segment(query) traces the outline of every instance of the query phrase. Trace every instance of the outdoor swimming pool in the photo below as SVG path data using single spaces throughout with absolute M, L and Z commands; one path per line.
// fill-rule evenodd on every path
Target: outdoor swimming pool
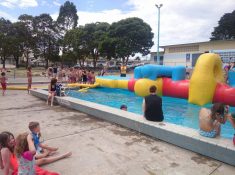
M 120 108 L 121 105 L 124 104 L 128 106 L 128 111 L 139 114 L 143 114 L 142 109 L 142 104 L 143 98 L 135 95 L 135 93 L 122 89 L 115 89 L 99 87 L 100 88 L 90 89 L 85 93 L 79 92 L 76 90 L 70 90 L 68 94 L 69 96 L 96 103 L 116 108 Z M 197 129 L 199 128 L 198 123 L 198 114 L 201 107 L 196 105 L 190 104 L 184 99 L 175 98 L 167 97 L 163 97 L 163 110 L 166 123 L 167 122 L 176 124 L 191 128 Z M 222 126 L 222 131 L 221 133 L 222 137 L 233 138 L 234 130 L 229 122 L 228 122 Z M 230 111 L 235 112 L 235 108 L 230 108 Z M 211 105 L 207 105 L 204 107 L 210 108 Z

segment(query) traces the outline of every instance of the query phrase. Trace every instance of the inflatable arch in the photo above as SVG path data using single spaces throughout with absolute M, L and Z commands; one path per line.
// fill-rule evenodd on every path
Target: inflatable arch
M 214 96 L 217 83 L 221 83 L 224 82 L 224 75 L 222 67 L 222 62 L 220 56 L 216 54 L 210 53 L 205 54 L 201 55 L 197 61 L 195 68 L 189 83 L 189 97 L 188 102 L 196 104 L 203 105 L 207 103 L 211 103 L 213 100 L 213 96 Z
M 134 77 L 135 79 L 146 78 L 153 80 L 153 81 L 160 77 L 171 77 L 173 81 L 177 81 L 185 79 L 185 76 L 186 70 L 184 66 L 174 66 L 176 67 L 169 66 L 151 65 L 143 65 L 145 66 L 140 66 L 135 68 L 134 71 Z

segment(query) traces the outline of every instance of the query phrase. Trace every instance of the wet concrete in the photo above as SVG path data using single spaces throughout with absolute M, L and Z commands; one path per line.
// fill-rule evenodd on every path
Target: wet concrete
M 22 132 L 28 131 L 27 126 L 30 121 L 37 121 L 41 123 L 42 137 L 46 144 L 59 147 L 59 152 L 64 152 L 70 150 L 74 153 L 71 157 L 43 167 L 58 172 L 64 175 L 75 175 L 79 174 L 86 175 L 94 174 L 101 175 L 110 175 L 114 174 L 123 175 L 160 175 L 171 174 L 182 175 L 190 174 L 201 175 L 234 174 L 235 168 L 204 156 L 194 153 L 138 133 L 87 115 L 80 112 L 68 109 L 58 106 L 50 107 L 46 105 L 46 102 L 27 94 L 25 91 L 8 91 L 7 96 L 0 98 L 0 132 L 5 130 L 13 132 L 16 135 Z

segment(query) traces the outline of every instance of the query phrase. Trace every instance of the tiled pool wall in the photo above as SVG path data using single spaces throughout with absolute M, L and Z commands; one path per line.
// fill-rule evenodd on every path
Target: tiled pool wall
M 197 130 L 165 122 L 159 122 L 161 123 L 147 121 L 140 115 L 114 108 L 78 99 L 70 97 L 55 97 L 55 102 L 62 106 L 77 110 L 95 117 L 100 118 L 107 121 L 118 124 L 136 131 L 167 142 L 178 146 L 192 151 L 215 159 L 229 164 L 235 166 L 235 147 L 230 139 L 220 138 L 222 137 L 212 139 L 203 137 L 199 135 Z M 36 90 L 31 90 L 31 94 L 42 99 L 47 99 L 48 92 L 44 90 L 38 89 Z

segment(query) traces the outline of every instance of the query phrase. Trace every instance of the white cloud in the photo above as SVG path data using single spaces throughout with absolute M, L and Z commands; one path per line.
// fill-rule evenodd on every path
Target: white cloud
M 8 8 L 12 8 L 19 7 L 21 8 L 34 7 L 38 6 L 37 0 L 1 0 L 0 5 L 3 6 L 7 7 Z
M 0 12 L 0 16 L 6 19 L 12 21 L 10 22 L 15 22 L 18 20 L 16 18 L 5 12 L 1 11 Z
M 176 44 L 183 43 L 203 41 L 209 40 L 211 33 L 216 25 L 221 16 L 225 13 L 231 12 L 235 9 L 235 5 L 234 0 L 223 0 L 223 3 L 219 0 L 213 0 L 215 1 L 207 0 L 159 0 L 157 4 L 163 3 L 163 7 L 161 9 L 161 14 L 160 45 Z M 98 12 L 78 11 L 79 18 L 78 25 L 83 25 L 87 23 L 96 22 L 106 22 L 111 23 L 129 17 L 137 17 L 141 18 L 151 26 L 155 35 L 154 36 L 154 42 L 157 43 L 157 9 L 155 6 L 156 0 L 145 0 L 144 2 L 141 0 L 130 0 L 124 5 L 132 5 L 133 7 L 131 11 L 122 11 L 118 9 L 106 10 Z M 151 50 L 156 50 L 156 43 Z
M 61 4 L 59 2 L 55 1 L 53 1 L 53 4 L 56 6 L 61 6 Z

